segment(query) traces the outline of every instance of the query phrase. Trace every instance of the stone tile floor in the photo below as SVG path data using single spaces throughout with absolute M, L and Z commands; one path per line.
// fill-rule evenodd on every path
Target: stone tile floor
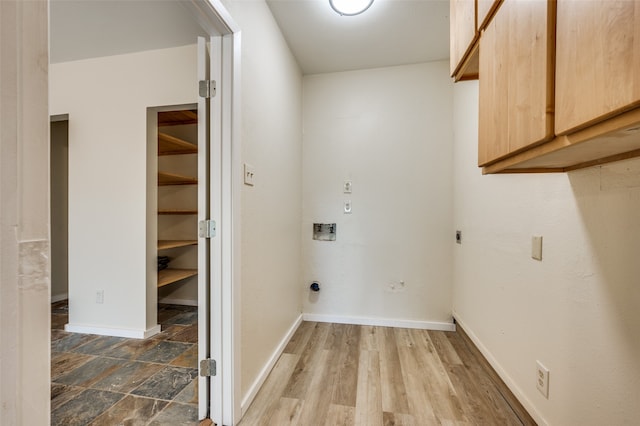
M 66 300 L 52 304 L 51 365 L 51 424 L 55 426 L 148 425 L 198 425 L 197 386 L 197 308 L 173 305 L 158 305 L 158 320 L 162 327 L 162 332 L 148 339 L 133 339 L 64 332 L 64 326 L 68 321 L 68 304 Z

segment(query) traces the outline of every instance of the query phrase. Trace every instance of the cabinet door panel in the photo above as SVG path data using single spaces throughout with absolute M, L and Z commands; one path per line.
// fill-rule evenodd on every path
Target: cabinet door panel
M 477 26 L 478 30 L 484 29 L 488 25 L 489 17 L 499 5 L 501 2 L 501 0 L 477 0 Z
M 500 19 L 495 19 L 483 33 L 480 40 L 479 77 L 479 139 L 478 162 L 481 166 L 508 153 L 508 128 L 507 124 L 508 106 L 508 92 L 507 77 L 509 72 L 507 58 L 504 53 L 507 49 L 508 39 L 500 36 L 506 32 L 505 26 L 509 23 L 500 15 Z
M 465 56 L 465 53 L 469 50 L 473 43 L 476 36 L 475 5 L 474 0 L 450 0 L 450 70 L 452 77 Z
M 557 0 L 557 7 L 556 124 L 556 134 L 565 134 L 603 120 L 640 104 L 640 0 L 581 1 L 577 0 Z
M 553 40 L 554 32 L 552 2 L 533 0 L 505 0 L 480 38 L 480 75 L 479 165 L 483 165 L 545 141 L 550 140 L 553 136 Z

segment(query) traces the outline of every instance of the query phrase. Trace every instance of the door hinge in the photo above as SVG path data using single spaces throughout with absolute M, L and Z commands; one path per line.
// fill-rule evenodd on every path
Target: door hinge
M 212 238 L 216 236 L 216 222 L 213 220 L 203 220 L 199 222 L 199 238 Z
M 205 359 L 200 361 L 200 376 L 205 377 L 209 377 L 216 376 L 216 361 L 212 359 Z
M 216 80 L 199 80 L 199 96 L 205 98 L 211 98 L 215 97 L 216 93 Z

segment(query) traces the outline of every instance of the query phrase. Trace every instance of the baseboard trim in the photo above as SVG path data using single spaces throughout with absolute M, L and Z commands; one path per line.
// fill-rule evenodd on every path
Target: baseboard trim
M 490 352 L 486 346 L 484 346 L 476 335 L 455 310 L 453 314 L 454 319 L 459 326 L 459 331 L 463 338 L 468 340 L 474 347 L 473 349 L 484 359 L 489 366 L 502 381 L 521 405 L 536 423 L 541 426 L 549 425 L 546 421 L 516 383 Z
M 198 302 L 197 300 L 189 299 L 181 299 L 167 298 L 163 298 L 158 300 L 158 303 L 167 304 L 179 305 L 188 306 L 198 306 Z
M 302 322 L 303 320 L 303 315 L 300 315 L 294 322 L 277 347 L 259 374 L 250 387 L 241 403 L 241 417 L 244 415 L 267 378 L 288 343 Z
M 304 321 L 322 322 L 333 323 L 358 325 L 377 326 L 433 330 L 438 331 L 456 331 L 455 323 L 425 321 L 394 319 L 347 316 L 338 316 L 330 315 L 306 313 L 302 315 Z
M 143 339 L 153 336 L 161 331 L 161 326 L 158 324 L 146 330 L 123 329 L 113 328 L 66 324 L 64 328 L 67 332 L 81 333 L 86 334 L 91 334 L 109 336 L 130 338 Z
M 68 299 L 68 293 L 61 293 L 63 294 L 53 295 L 51 297 L 51 303 L 55 303 L 60 301 Z

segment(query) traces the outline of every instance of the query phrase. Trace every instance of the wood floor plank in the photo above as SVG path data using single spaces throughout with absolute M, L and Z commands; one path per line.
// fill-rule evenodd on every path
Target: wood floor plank
M 355 407 L 351 407 L 340 405 L 335 404 L 331 404 L 324 424 L 326 426 L 353 426 L 355 422 Z
M 355 425 L 360 426 L 383 426 L 382 398 L 380 384 L 379 355 L 377 351 L 367 351 L 365 350 L 360 352 L 355 417 Z
M 415 329 L 410 331 L 410 333 L 416 345 L 415 349 L 417 362 L 424 377 L 429 378 L 424 381 L 425 388 L 429 399 L 432 403 L 434 413 L 440 422 L 466 422 L 467 420 L 460 401 L 445 369 L 426 330 L 420 330 Z
M 283 353 L 276 363 L 273 369 L 244 416 L 241 423 L 243 425 L 254 425 L 263 424 L 260 420 L 270 418 L 276 410 L 279 403 L 279 397 L 283 392 L 299 360 L 300 355 L 294 354 L 285 354 Z
M 317 414 L 321 413 L 327 413 L 331 404 L 331 393 L 325 390 L 333 388 L 337 372 L 337 359 L 339 355 L 338 351 L 322 350 L 318 363 L 310 383 L 310 389 L 315 390 L 312 392 L 307 392 L 304 407 L 300 417 L 300 425 L 320 426 L 324 425 L 324 417 Z
M 360 346 L 360 350 L 379 351 L 379 343 L 378 345 L 380 331 L 381 327 L 373 326 L 360 326 L 361 333 Z
M 400 346 L 398 349 L 402 370 L 403 377 L 406 387 L 410 413 L 414 418 L 418 425 L 427 425 L 438 424 L 433 408 L 423 384 L 423 374 L 420 370 L 418 362 L 416 358 L 416 348 L 405 346 Z
M 462 327 L 458 326 L 458 333 L 451 333 L 450 340 L 458 340 L 463 342 L 467 352 L 472 354 L 475 361 L 478 365 L 485 373 L 495 386 L 496 390 L 501 394 L 511 409 L 522 423 L 528 426 L 537 424 L 509 389 L 486 359 L 482 355 L 475 345 L 468 336 Z
M 383 425 L 386 426 L 420 426 L 415 423 L 413 416 L 407 414 L 387 412 L 383 412 Z
M 314 323 L 312 332 L 309 338 L 307 345 L 302 353 L 293 373 L 283 393 L 284 397 L 300 399 L 305 399 L 308 392 L 310 383 L 312 379 L 314 370 L 318 365 L 319 358 L 322 356 L 323 347 L 331 325 L 327 323 Z
M 466 377 L 460 382 L 468 385 L 469 382 L 474 384 L 482 398 L 478 406 L 487 411 L 484 415 L 494 417 L 497 424 L 506 425 L 521 425 L 522 423 L 507 403 L 503 396 L 485 370 L 468 350 L 458 336 L 447 336 L 456 349 L 465 367 Z
M 306 347 L 310 337 L 313 332 L 315 328 L 315 322 L 308 322 L 304 321 L 306 322 L 302 322 L 284 349 L 283 353 L 296 354 L 301 354 Z
M 356 402 L 359 363 L 360 343 L 360 337 L 361 335 L 359 326 L 351 325 L 345 325 L 338 363 L 338 373 L 332 393 L 332 404 L 343 406 L 356 407 Z
M 383 411 L 391 413 L 400 413 L 409 414 L 409 409 L 405 386 L 397 348 L 395 332 L 393 328 L 385 327 L 381 331 L 381 337 L 379 341 L 380 349 L 380 366 L 382 401 L 382 407 Z
M 462 361 L 446 336 L 446 332 L 438 331 L 427 331 L 428 334 L 443 364 L 448 365 L 462 365 Z
M 271 415 L 268 419 L 264 418 L 266 424 L 274 426 L 298 425 L 302 424 L 299 419 L 305 402 L 297 399 L 283 397 L 278 400 L 278 404 Z

